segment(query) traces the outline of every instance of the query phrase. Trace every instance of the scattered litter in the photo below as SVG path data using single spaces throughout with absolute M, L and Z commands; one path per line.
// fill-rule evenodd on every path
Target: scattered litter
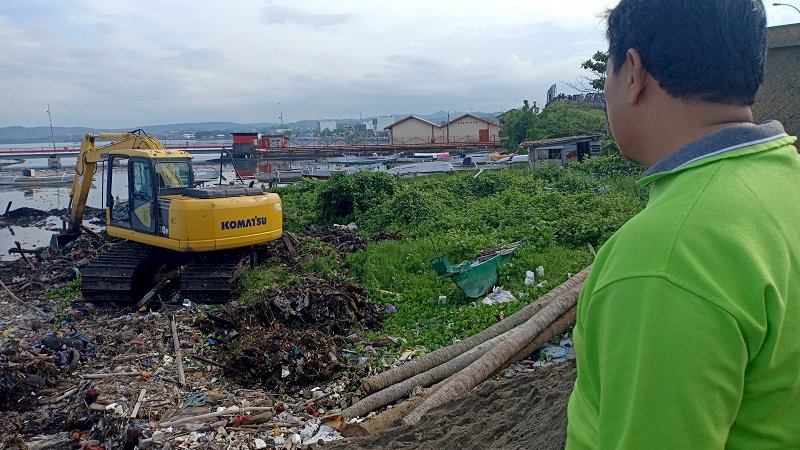
M 535 273 L 531 271 L 526 271 L 525 275 L 524 284 L 525 285 L 530 286 L 528 285 L 533 285 L 535 282 Z
M 513 302 L 517 301 L 517 299 L 513 294 L 508 291 L 495 287 L 492 292 L 485 297 L 481 302 L 486 305 L 490 305 L 502 303 Z

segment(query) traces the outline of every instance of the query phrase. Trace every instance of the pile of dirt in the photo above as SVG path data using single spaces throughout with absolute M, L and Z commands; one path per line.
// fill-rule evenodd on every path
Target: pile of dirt
M 333 379 L 352 363 L 342 357 L 342 352 L 348 343 L 344 337 L 358 330 L 377 330 L 382 323 L 383 313 L 376 305 L 369 302 L 361 286 L 344 282 L 336 282 L 309 276 L 290 286 L 267 292 L 262 298 L 244 303 L 236 302 L 227 305 L 225 321 L 231 323 L 228 330 L 218 330 L 217 336 L 226 343 L 226 366 L 231 367 L 236 377 L 259 382 L 280 392 L 296 392 L 311 384 Z M 235 339 L 226 339 L 232 335 L 230 328 L 235 330 Z
M 27 207 L 23 207 L 11 210 L 0 216 L 0 228 L 11 227 L 15 226 L 22 227 L 45 227 L 45 223 L 49 217 L 63 217 L 68 213 L 68 209 L 59 209 L 43 210 Z M 86 206 L 84 216 L 84 220 L 93 222 L 99 220 L 104 220 L 105 216 L 105 210 Z
M 309 237 L 316 238 L 332 246 L 340 253 L 352 253 L 365 248 L 369 240 L 358 235 L 353 228 L 345 226 L 324 227 L 318 226 L 311 226 L 305 234 Z
M 325 444 L 324 449 L 339 450 L 416 449 L 421 450 L 451 448 L 469 448 L 517 450 L 538 449 L 563 449 L 565 445 L 567 420 L 566 411 L 569 398 L 575 380 L 576 372 L 574 361 L 569 361 L 499 380 L 486 382 L 468 394 L 430 412 L 416 426 L 398 426 L 376 435 Z

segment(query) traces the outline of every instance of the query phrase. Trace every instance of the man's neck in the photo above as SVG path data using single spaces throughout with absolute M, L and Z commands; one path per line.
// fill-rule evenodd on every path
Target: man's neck
M 648 141 L 641 148 L 647 149 L 647 153 L 643 155 L 640 162 L 649 167 L 662 160 L 690 143 L 728 127 L 753 122 L 753 115 L 749 106 L 738 106 L 702 103 L 691 103 L 679 102 L 666 108 L 660 115 L 664 120 L 653 121 L 650 133 L 646 135 Z

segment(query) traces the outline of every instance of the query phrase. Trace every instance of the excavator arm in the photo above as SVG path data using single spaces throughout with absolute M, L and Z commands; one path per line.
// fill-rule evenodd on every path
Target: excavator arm
M 97 163 L 106 159 L 111 152 L 130 149 L 165 149 L 162 143 L 156 139 L 147 135 L 141 129 L 125 133 L 113 133 L 87 134 L 83 137 L 79 154 L 77 159 L 70 197 L 70 206 L 66 217 L 64 230 L 61 234 L 54 236 L 55 240 L 51 240 L 51 245 L 62 246 L 80 236 L 83 216 L 87 203 L 88 195 L 96 169 Z M 117 141 L 97 148 L 96 141 Z

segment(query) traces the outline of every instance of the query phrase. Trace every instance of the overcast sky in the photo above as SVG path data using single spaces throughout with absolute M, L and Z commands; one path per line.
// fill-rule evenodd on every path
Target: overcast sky
M 50 104 L 54 125 L 104 128 L 202 121 L 277 122 L 282 110 L 284 121 L 446 111 L 498 111 L 517 106 L 525 99 L 542 102 L 549 84 L 558 83 L 561 93 L 570 91 L 563 83 L 581 74 L 580 63 L 605 46 L 600 13 L 618 0 L 345 0 L 229 0 L 225 1 L 171 0 L 1 0 L 0 13 L 0 126 L 47 126 L 46 106 Z M 770 25 L 796 22 L 800 15 L 790 8 L 767 6 Z

